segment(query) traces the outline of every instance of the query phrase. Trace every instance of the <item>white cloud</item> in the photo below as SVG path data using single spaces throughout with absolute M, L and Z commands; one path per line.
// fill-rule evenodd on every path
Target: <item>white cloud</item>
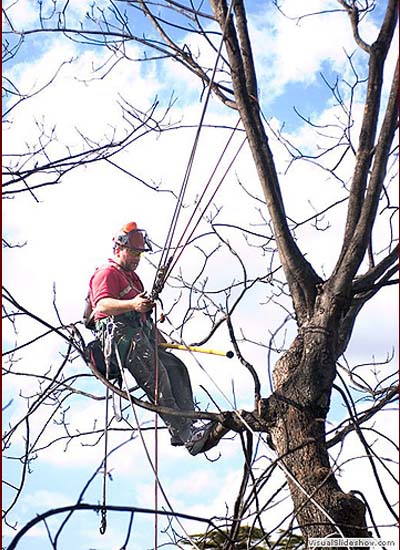
M 334 15 L 303 19 L 299 23 L 285 17 L 276 10 L 268 10 L 267 13 L 256 16 L 254 20 L 254 30 L 256 54 L 259 76 L 268 87 L 263 92 L 263 100 L 268 101 L 269 97 L 278 95 L 289 82 L 303 82 L 305 87 L 313 82 L 321 69 L 323 61 L 342 66 L 343 60 L 343 51 L 340 46 L 354 47 L 346 17 Z M 307 5 L 307 11 L 312 10 L 311 6 Z M 284 4 L 283 11 L 287 8 Z M 265 32 L 266 27 L 270 32 Z
M 51 491 L 43 489 L 40 489 L 22 497 L 23 502 L 26 506 L 31 508 L 39 503 L 41 507 L 45 509 L 61 507 L 68 505 L 69 501 L 65 494 L 55 491 Z
M 79 134 L 101 143 L 104 138 L 117 140 L 123 138 L 132 128 L 130 124 L 139 124 L 133 118 L 128 122 L 123 119 L 120 104 L 126 96 L 134 95 L 141 98 L 140 108 L 145 111 L 152 105 L 159 84 L 152 77 L 150 65 L 146 65 L 146 76 L 142 75 L 143 66 L 122 59 L 117 70 L 110 71 L 106 79 L 102 80 L 103 73 L 108 71 L 95 68 L 101 67 L 106 63 L 108 56 L 107 52 L 90 50 L 81 52 L 71 44 L 61 44 L 55 39 L 51 47 L 34 63 L 20 63 L 5 73 L 24 94 L 28 95 L 38 91 L 42 91 L 17 107 L 17 114 L 13 110 L 9 117 L 13 125 L 8 129 L 5 153 L 9 151 L 8 146 L 15 154 L 15 144 L 22 148 L 27 132 L 33 142 L 40 138 L 45 142 L 50 138 L 50 129 L 52 129 L 51 140 L 48 149 L 51 156 L 62 156 L 67 154 L 66 145 L 74 152 L 88 147 Z M 106 110 L 107 117 L 100 116 Z M 47 88 L 43 86 L 51 82 Z M 42 106 L 46 105 L 45 113 Z
M 10 0 L 3 6 L 3 10 L 7 13 L 8 20 L 11 20 L 12 26 L 19 30 L 29 26 L 37 20 L 37 10 L 32 1 L 33 0 L 18 0 L 16 1 Z M 9 26 L 6 24 L 7 18 L 4 17 L 4 11 L 3 14 L 3 22 L 4 28 L 8 30 Z

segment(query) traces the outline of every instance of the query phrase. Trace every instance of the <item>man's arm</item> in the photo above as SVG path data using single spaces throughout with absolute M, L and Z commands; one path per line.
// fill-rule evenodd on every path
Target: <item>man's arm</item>
M 100 299 L 97 304 L 95 310 L 106 315 L 117 315 L 133 311 L 141 313 L 145 313 L 149 311 L 154 307 L 154 303 L 149 298 L 145 297 L 145 293 L 141 293 L 131 299 L 123 300 L 108 297 Z

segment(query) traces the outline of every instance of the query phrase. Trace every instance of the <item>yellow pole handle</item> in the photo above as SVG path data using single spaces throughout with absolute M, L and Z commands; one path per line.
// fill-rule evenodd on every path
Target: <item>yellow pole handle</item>
M 160 343 L 159 346 L 165 348 L 178 349 L 176 350 L 189 351 L 203 353 L 218 355 L 227 357 L 232 358 L 235 354 L 231 351 L 226 352 L 210 349 L 205 349 L 200 347 L 192 346 L 187 346 L 178 344 L 168 343 Z

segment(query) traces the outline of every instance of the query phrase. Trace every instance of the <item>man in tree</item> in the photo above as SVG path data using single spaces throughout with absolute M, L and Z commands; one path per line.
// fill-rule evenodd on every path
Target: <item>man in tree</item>
M 154 325 L 150 316 L 155 304 L 145 293 L 143 284 L 136 272 L 142 252 L 152 250 L 145 230 L 138 229 L 136 222 L 129 222 L 114 236 L 114 259 L 109 259 L 108 264 L 97 269 L 89 281 L 90 297 L 96 333 L 101 342 L 108 367 L 108 377 L 119 376 L 121 367 L 126 367 L 153 404 L 158 391 L 157 405 L 183 411 L 194 411 L 194 402 L 191 384 L 187 368 L 179 358 L 161 348 L 158 349 L 158 390 L 155 383 L 156 359 L 154 352 L 156 343 Z M 205 426 L 195 428 L 193 419 L 188 417 L 162 414 L 163 419 L 169 430 L 173 446 L 185 446 L 192 456 L 207 450 L 215 445 L 226 430 L 215 422 L 211 422 Z M 216 428 L 219 438 L 213 437 Z M 159 339 L 164 340 L 159 332 Z

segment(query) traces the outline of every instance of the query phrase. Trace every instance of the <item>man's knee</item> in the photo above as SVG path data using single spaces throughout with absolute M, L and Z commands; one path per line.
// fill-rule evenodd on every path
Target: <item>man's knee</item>
M 161 361 L 162 361 L 166 368 L 172 368 L 181 373 L 187 372 L 187 368 L 185 364 L 177 357 L 171 353 L 161 349 L 160 351 L 159 349 L 159 357 Z

